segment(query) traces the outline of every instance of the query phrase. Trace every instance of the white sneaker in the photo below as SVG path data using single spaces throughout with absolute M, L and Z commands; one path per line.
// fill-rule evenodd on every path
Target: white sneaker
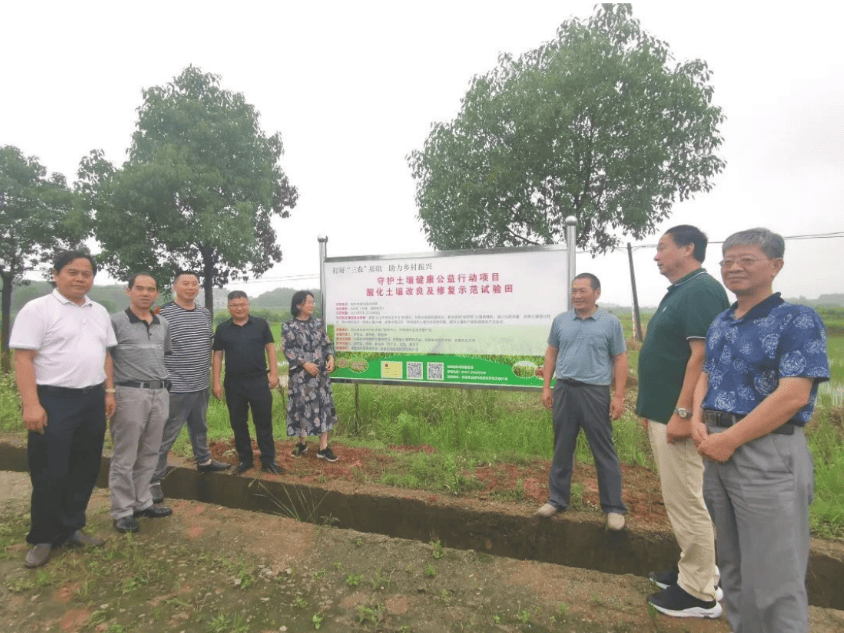
M 611 512 L 607 514 L 607 525 L 608 529 L 615 531 L 619 531 L 623 529 L 625 525 L 625 516 L 619 513 Z
M 551 517 L 558 511 L 556 507 L 549 503 L 545 503 L 544 505 L 539 508 L 535 514 L 540 517 L 547 518 Z

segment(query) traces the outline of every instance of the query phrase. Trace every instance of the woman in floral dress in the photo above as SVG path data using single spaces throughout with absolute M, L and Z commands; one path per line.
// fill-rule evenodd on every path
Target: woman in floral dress
M 338 422 L 331 389 L 329 374 L 334 368 L 334 352 L 322 321 L 312 317 L 315 307 L 314 297 L 309 291 L 299 291 L 292 296 L 291 311 L 294 318 L 282 325 L 282 338 L 285 356 L 289 365 L 289 396 L 287 404 L 287 435 L 301 438 L 291 454 L 298 458 L 307 452 L 306 437 L 319 435 L 321 445 L 316 457 L 332 462 L 338 459 L 328 445 L 328 431 Z

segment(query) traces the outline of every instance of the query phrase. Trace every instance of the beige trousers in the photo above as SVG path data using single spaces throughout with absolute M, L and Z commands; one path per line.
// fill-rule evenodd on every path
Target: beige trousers
M 689 594 L 701 600 L 710 601 L 715 599 L 716 565 L 713 523 L 703 498 L 703 486 L 704 464 L 691 438 L 669 445 L 666 440 L 666 424 L 649 421 L 648 430 L 651 446 L 659 473 L 664 503 L 671 526 L 681 550 L 678 585 Z

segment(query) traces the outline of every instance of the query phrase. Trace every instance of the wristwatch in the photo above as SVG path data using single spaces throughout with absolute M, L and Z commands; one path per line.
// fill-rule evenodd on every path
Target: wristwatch
M 678 416 L 682 419 L 691 419 L 692 415 L 692 411 L 688 409 L 682 408 L 676 408 L 675 410 Z

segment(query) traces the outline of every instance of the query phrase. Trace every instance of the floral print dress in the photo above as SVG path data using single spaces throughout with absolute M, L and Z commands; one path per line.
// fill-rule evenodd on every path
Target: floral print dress
M 327 358 L 334 353 L 322 321 L 314 318 L 303 320 L 294 318 L 282 325 L 282 338 L 285 356 L 289 365 L 289 395 L 287 405 L 287 436 L 317 436 L 330 430 L 337 422 L 336 411 L 331 389 L 330 379 L 326 369 Z M 317 365 L 319 372 L 315 378 L 302 368 L 307 361 Z

